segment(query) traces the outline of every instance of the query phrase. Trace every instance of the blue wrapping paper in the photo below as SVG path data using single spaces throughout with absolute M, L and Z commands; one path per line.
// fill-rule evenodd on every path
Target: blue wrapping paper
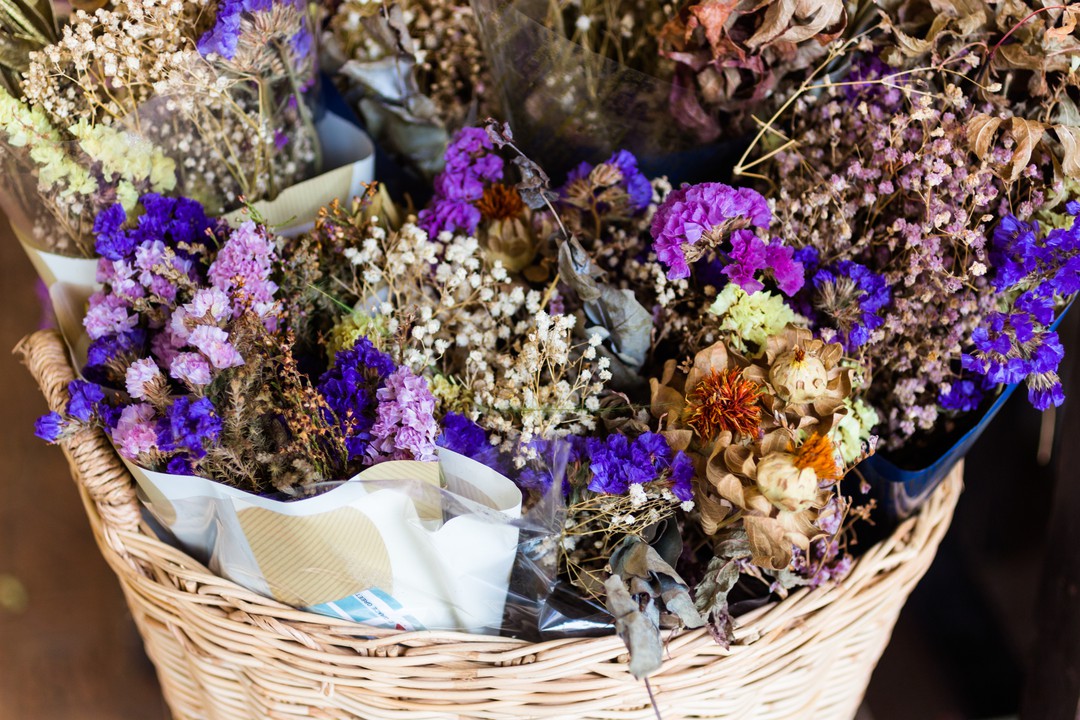
M 907 469 L 894 464 L 884 453 L 874 455 L 860 463 L 854 470 L 871 486 L 869 497 L 877 500 L 878 510 L 891 522 L 897 522 L 908 517 L 918 510 L 945 478 L 954 465 L 964 457 L 1008 400 L 1019 384 L 1005 385 L 991 406 L 979 411 L 982 415 L 976 424 L 964 433 L 950 446 L 935 459 L 921 468 Z M 1071 306 L 1071 302 L 1058 316 L 1050 329 L 1056 331 Z

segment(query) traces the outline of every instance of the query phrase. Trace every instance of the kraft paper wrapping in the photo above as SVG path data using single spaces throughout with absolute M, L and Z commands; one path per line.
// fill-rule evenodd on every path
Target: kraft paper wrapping
M 481 464 L 455 453 L 440 449 L 438 463 L 400 461 L 377 464 L 320 496 L 288 502 L 256 496 L 206 479 L 147 471 L 128 462 L 148 510 L 174 535 L 180 546 L 219 574 L 248 588 L 297 607 L 386 627 L 494 632 L 501 624 L 510 572 L 517 552 L 521 494 L 511 481 Z

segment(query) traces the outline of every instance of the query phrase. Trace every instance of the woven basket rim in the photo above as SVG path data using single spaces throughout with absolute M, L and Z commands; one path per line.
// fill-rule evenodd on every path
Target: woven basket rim
M 214 574 L 184 552 L 161 541 L 143 521 L 133 479 L 101 429 L 85 429 L 61 444 L 71 467 L 103 554 L 123 581 L 155 583 L 180 601 L 202 601 L 208 606 L 227 604 L 253 617 L 270 613 L 284 626 L 273 630 L 304 643 L 304 635 L 334 635 L 353 648 L 377 649 L 393 646 L 408 648 L 415 658 L 425 646 L 432 650 L 426 662 L 457 658 L 463 645 L 480 662 L 488 655 L 499 664 L 551 653 L 625 655 L 625 648 L 618 636 L 555 639 L 533 642 L 516 638 L 436 630 L 402 631 L 379 628 L 296 609 L 248 590 Z M 735 640 L 730 651 L 720 649 L 705 629 L 676 632 L 667 638 L 669 662 L 680 652 L 705 652 L 723 656 L 756 645 L 757 641 L 798 624 L 801 618 L 824 609 L 837 600 L 850 594 L 847 580 L 858 577 L 860 590 L 880 584 L 875 580 L 914 560 L 928 565 L 950 521 L 961 488 L 961 462 L 918 514 L 903 522 L 894 532 L 861 555 L 844 581 L 815 588 L 804 587 L 735 618 Z M 47 330 L 28 335 L 16 348 L 41 388 L 51 410 L 61 410 L 67 401 L 66 385 L 75 375 L 66 346 L 57 331 Z

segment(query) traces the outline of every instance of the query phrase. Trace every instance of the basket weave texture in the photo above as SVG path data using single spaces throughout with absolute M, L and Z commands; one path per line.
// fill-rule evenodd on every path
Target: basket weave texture
M 625 720 L 657 718 L 644 686 L 627 673 L 625 645 L 616 637 L 557 640 L 534 644 L 512 639 L 447 632 L 402 632 L 383 630 L 296 610 L 251 592 L 217 576 L 179 550 L 163 543 L 144 525 L 132 480 L 101 431 L 84 430 L 63 445 L 101 551 L 119 580 L 176 720 L 347 718 L 412 720 L 538 718 Z M 663 669 L 650 680 L 663 719 L 706 718 L 773 720 L 851 720 L 907 597 L 928 568 L 947 529 L 962 486 L 961 463 L 919 513 L 863 555 L 843 583 L 811 590 L 805 589 L 738 618 L 732 648 L 722 649 L 701 629 L 671 636 Z M 18 347 L 52 409 L 61 410 L 67 401 L 66 386 L 74 375 L 63 341 L 55 332 L 43 331 L 29 337 Z

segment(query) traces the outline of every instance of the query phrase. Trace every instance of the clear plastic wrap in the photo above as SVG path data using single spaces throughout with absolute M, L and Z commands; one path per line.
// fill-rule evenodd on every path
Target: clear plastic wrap
M 432 629 L 494 634 L 504 629 L 504 614 L 524 630 L 537 594 L 544 598 L 554 583 L 555 564 L 548 561 L 558 527 L 558 504 L 546 499 L 522 513 L 521 493 L 509 479 L 464 456 L 441 449 L 439 463 L 403 461 L 381 463 L 313 497 L 286 501 L 252 495 L 210 480 L 152 472 L 130 465 L 146 507 L 181 547 L 222 576 L 252 590 L 300 608 L 378 626 L 409 630 Z M 520 585 L 511 584 L 512 568 Z
M 492 69 L 517 141 L 532 157 L 542 158 L 545 169 L 555 176 L 584 161 L 601 162 L 619 148 L 630 150 L 643 162 L 686 149 L 694 144 L 670 119 L 669 99 L 677 89 L 671 82 L 638 71 L 590 51 L 543 24 L 549 5 L 545 0 L 472 0 Z

